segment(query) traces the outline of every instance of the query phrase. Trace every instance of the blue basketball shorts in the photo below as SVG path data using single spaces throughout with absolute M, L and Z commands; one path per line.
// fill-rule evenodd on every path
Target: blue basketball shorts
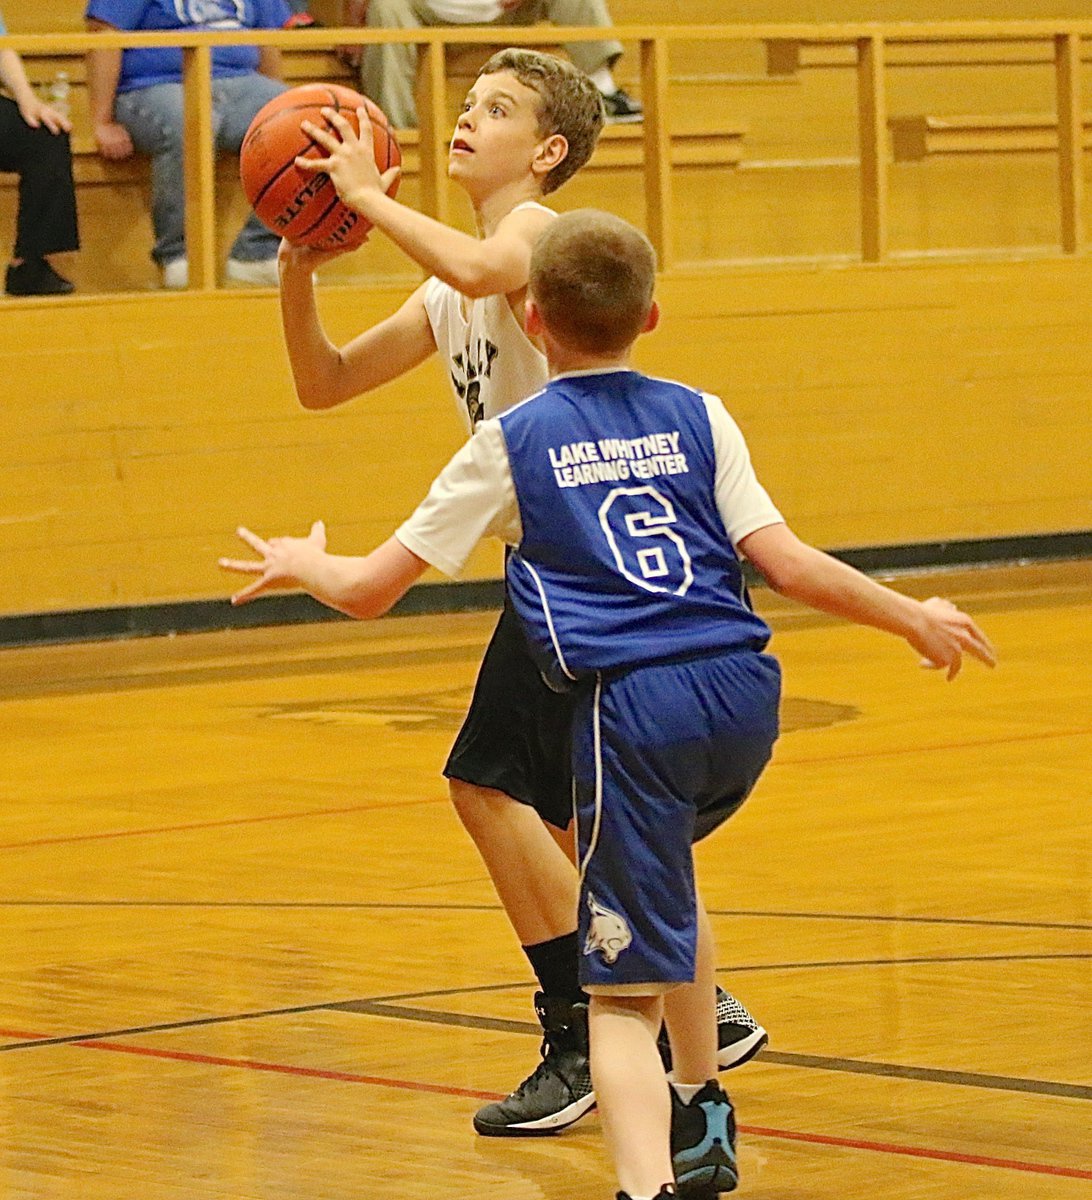
M 579 924 L 582 985 L 596 987 L 690 982 L 694 977 L 697 926 L 692 844 L 714 830 L 742 805 L 768 762 L 778 733 L 780 669 L 776 659 L 758 652 L 737 653 L 642 666 L 618 675 L 602 677 L 579 691 L 573 730 L 574 788 L 581 878 Z

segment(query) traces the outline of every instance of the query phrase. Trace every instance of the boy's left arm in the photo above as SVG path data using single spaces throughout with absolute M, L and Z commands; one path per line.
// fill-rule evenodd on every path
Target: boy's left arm
M 359 620 L 382 616 L 400 599 L 426 570 L 429 565 L 392 537 L 367 556 L 353 558 L 326 553 L 326 536 L 323 521 L 315 522 L 307 538 L 277 537 L 265 540 L 242 526 L 236 532 L 262 558 L 255 560 L 219 559 L 222 569 L 259 577 L 230 597 L 236 607 L 272 590 L 302 588 L 324 604 Z
M 470 298 L 517 292 L 527 286 L 532 245 L 552 217 L 538 208 L 509 213 L 490 236 L 481 239 L 452 228 L 395 200 L 386 194 L 397 167 L 381 174 L 375 161 L 370 119 L 364 109 L 357 110 L 362 134 L 358 135 L 345 117 L 331 108 L 322 112 L 340 136 L 306 121 L 302 129 L 329 153 L 327 158 L 296 159 L 296 165 L 306 173 L 327 172 L 344 202 L 362 214 L 427 271 Z

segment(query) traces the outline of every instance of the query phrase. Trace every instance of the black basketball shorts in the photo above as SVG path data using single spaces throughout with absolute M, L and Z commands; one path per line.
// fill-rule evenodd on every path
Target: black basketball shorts
M 469 711 L 443 771 L 446 777 L 497 790 L 535 809 L 543 819 L 561 830 L 567 828 L 572 819 L 571 756 L 571 726 L 575 698 L 549 689 L 532 659 L 519 619 L 506 604 L 485 653 L 477 679 Z

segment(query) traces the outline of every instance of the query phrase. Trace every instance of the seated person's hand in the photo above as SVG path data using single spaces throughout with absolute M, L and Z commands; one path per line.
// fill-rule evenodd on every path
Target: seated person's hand
M 53 134 L 71 131 L 72 125 L 68 117 L 37 97 L 33 96 L 19 104 L 19 111 L 26 124 L 32 128 L 37 128 L 43 125 Z
M 358 45 L 342 45 L 335 48 L 335 52 L 339 60 L 345 65 L 353 69 L 359 68 L 362 58 L 362 47 Z
M 96 125 L 94 129 L 94 134 L 100 155 L 106 159 L 114 161 L 125 159 L 133 154 L 134 148 L 130 135 L 124 126 L 115 121 Z

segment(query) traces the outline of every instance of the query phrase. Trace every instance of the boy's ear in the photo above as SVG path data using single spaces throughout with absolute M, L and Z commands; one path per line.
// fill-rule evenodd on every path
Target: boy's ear
M 532 171 L 537 175 L 543 177 L 561 163 L 567 155 L 569 147 L 567 140 L 562 134 L 556 133 L 548 136 L 540 143 L 532 163 Z
M 545 329 L 541 314 L 532 296 L 529 293 L 525 300 L 524 313 L 524 330 L 531 337 L 540 337 Z
M 653 301 L 641 333 L 650 333 L 656 329 L 658 325 L 660 316 L 660 310 L 657 302 Z

